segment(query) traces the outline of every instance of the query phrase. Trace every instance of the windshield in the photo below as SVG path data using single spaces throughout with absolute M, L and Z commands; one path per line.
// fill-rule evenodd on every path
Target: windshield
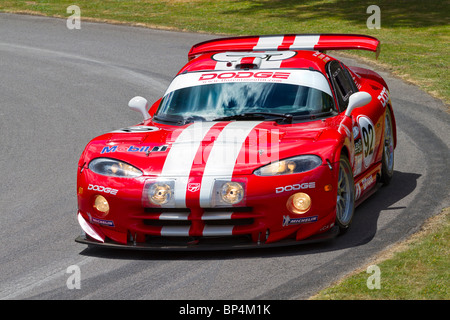
M 179 75 L 172 83 L 166 93 L 156 114 L 156 119 L 163 118 L 188 119 L 214 121 L 241 115 L 256 115 L 263 118 L 282 115 L 297 116 L 319 116 L 334 111 L 334 106 L 329 86 L 324 76 L 319 72 L 307 70 L 291 70 L 286 72 L 274 71 L 250 71 L 198 73 Z

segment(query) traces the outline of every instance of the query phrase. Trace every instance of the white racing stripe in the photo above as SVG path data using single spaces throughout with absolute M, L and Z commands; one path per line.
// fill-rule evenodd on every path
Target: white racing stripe
M 230 220 L 232 215 L 232 212 L 228 212 L 227 211 L 223 212 L 212 212 L 206 213 L 206 212 L 203 214 L 201 219 L 204 221 L 219 220 Z
M 195 123 L 183 130 L 172 145 L 165 161 L 161 174 L 161 178 L 176 178 L 174 190 L 175 200 L 175 207 L 186 208 L 186 190 L 189 176 L 195 156 L 203 139 L 215 122 L 195 122 Z
M 205 236 L 231 236 L 233 231 L 233 226 L 211 226 L 205 225 L 202 235 Z
M 182 220 L 188 220 L 188 217 L 189 213 L 185 212 L 164 212 L 159 215 L 159 220 L 173 220 L 177 221 Z
M 228 124 L 221 132 L 215 141 L 208 158 L 203 174 L 200 192 L 200 207 L 209 207 L 211 204 L 212 190 L 214 185 L 214 181 L 219 178 L 222 180 L 231 180 L 234 171 L 235 163 L 243 144 L 250 133 L 260 122 L 249 121 L 247 122 L 236 121 Z
M 319 41 L 320 35 L 298 35 L 297 37 L 296 35 L 294 42 L 290 47 L 291 50 L 298 50 L 303 49 L 310 50 L 314 50 L 314 46 L 317 45 L 318 41 Z
M 284 39 L 284 35 L 282 36 L 281 36 L 260 37 L 256 46 L 254 48 L 253 46 L 253 51 L 262 50 L 260 51 L 269 50 L 277 50 L 278 48 L 282 43 Z
M 224 127 L 215 140 L 206 163 L 202 179 L 200 193 L 200 205 L 203 207 L 211 207 L 211 193 L 216 179 L 225 180 L 231 180 L 233 173 L 236 161 L 241 150 L 243 144 L 250 133 L 262 121 L 249 121 L 247 122 L 238 121 L 231 122 Z M 188 182 L 194 159 L 200 147 L 201 143 L 211 128 L 217 122 L 197 122 L 182 131 L 170 148 L 169 152 L 164 164 L 160 177 L 162 179 L 175 179 L 174 193 L 175 199 L 175 207 L 180 208 L 186 208 L 186 194 Z
M 161 232 L 161 236 L 181 236 L 179 237 L 185 236 L 189 236 L 190 227 L 188 226 L 169 226 L 165 227 L 162 227 Z

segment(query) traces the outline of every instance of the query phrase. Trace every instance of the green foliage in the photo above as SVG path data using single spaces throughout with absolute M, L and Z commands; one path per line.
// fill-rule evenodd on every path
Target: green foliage
M 381 55 L 376 63 L 388 69 L 393 73 L 416 84 L 436 97 L 443 99 L 447 105 L 450 100 L 449 75 L 448 71 L 449 61 L 448 49 L 449 37 L 449 1 L 398 0 L 400 1 L 377 0 L 376 5 L 380 6 L 381 29 L 368 29 L 366 22 L 371 14 L 366 12 L 368 6 L 374 1 L 344 0 L 254 0 L 250 1 L 230 0 L 213 1 L 201 0 L 136 0 L 132 1 L 104 0 L 99 1 L 79 0 L 75 3 L 81 8 L 81 18 L 91 18 L 115 22 L 145 25 L 147 26 L 208 33 L 242 35 L 300 33 L 360 33 L 377 37 L 382 43 Z M 68 17 L 67 6 L 74 4 L 73 0 L 37 0 L 33 1 L 15 0 L 1 0 L 0 11 L 36 13 L 52 16 Z M 363 52 L 354 53 L 375 63 L 374 55 Z
M 319 300 L 331 299 L 333 300 L 350 299 L 370 300 L 374 299 L 393 300 L 450 300 L 450 249 L 449 245 L 450 235 L 450 210 L 447 209 L 446 213 L 443 213 L 437 223 L 423 236 L 417 238 L 406 246 L 406 249 L 396 253 L 393 257 L 377 264 L 381 271 L 380 282 L 380 289 L 368 289 L 367 280 L 370 275 L 364 271 L 349 277 L 336 285 L 324 290 L 313 298 Z

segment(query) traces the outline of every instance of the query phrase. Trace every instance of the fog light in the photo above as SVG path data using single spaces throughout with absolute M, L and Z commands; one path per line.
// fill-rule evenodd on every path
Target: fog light
M 244 194 L 244 190 L 241 184 L 237 182 L 227 182 L 221 187 L 220 192 L 221 199 L 226 203 L 229 204 L 236 204 L 243 200 Z
M 286 205 L 288 209 L 289 210 L 294 213 L 299 214 L 303 214 L 307 212 L 310 209 L 311 205 L 311 199 L 308 194 L 304 193 L 296 193 L 289 198 Z
M 155 205 L 162 205 L 167 204 L 171 200 L 173 196 L 173 192 L 171 187 L 167 184 L 165 183 L 161 183 L 155 182 L 157 183 L 152 184 L 149 189 L 148 192 L 148 198 L 151 203 Z
M 101 195 L 97 195 L 94 201 L 94 205 L 93 206 L 94 208 L 105 216 L 106 215 L 109 213 L 109 204 L 105 197 L 104 197 Z

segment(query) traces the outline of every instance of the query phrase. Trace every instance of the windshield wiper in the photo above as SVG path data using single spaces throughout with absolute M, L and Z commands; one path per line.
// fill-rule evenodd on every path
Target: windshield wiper
M 334 112 L 332 110 L 328 111 L 322 112 L 310 114 L 308 117 L 312 120 L 326 116 L 330 115 Z
M 292 123 L 293 117 L 293 115 L 289 114 L 274 113 L 266 112 L 251 112 L 247 113 L 239 114 L 228 116 L 222 117 L 214 119 L 212 120 L 215 121 L 220 121 L 241 120 L 247 120 L 254 119 L 252 120 L 266 119 L 267 117 L 268 116 L 277 118 L 281 118 L 284 122 Z
M 282 113 L 260 112 L 249 112 L 216 118 L 211 121 L 230 121 L 235 120 L 239 121 L 252 120 L 259 120 L 272 119 L 279 123 L 287 123 L 291 124 L 295 120 L 303 120 L 307 119 L 312 120 L 326 116 L 330 115 L 332 111 L 323 112 L 311 114 L 307 111 L 302 114 L 296 113 L 297 114 Z M 186 118 L 182 116 L 178 115 L 156 115 L 152 118 L 160 122 L 167 123 L 174 123 L 178 125 L 184 125 L 188 123 L 199 121 L 206 121 L 205 117 L 197 116 L 190 116 Z
M 195 115 L 184 118 L 183 116 L 177 115 L 157 115 L 153 117 L 155 118 L 154 119 L 160 122 L 175 123 L 178 125 L 184 125 L 193 122 L 202 121 L 206 121 L 205 117 Z
M 175 115 L 169 115 L 171 116 L 163 115 L 165 116 L 157 115 L 156 115 L 152 118 L 160 122 L 175 123 L 179 125 L 183 125 L 185 122 L 185 121 L 184 117 Z

